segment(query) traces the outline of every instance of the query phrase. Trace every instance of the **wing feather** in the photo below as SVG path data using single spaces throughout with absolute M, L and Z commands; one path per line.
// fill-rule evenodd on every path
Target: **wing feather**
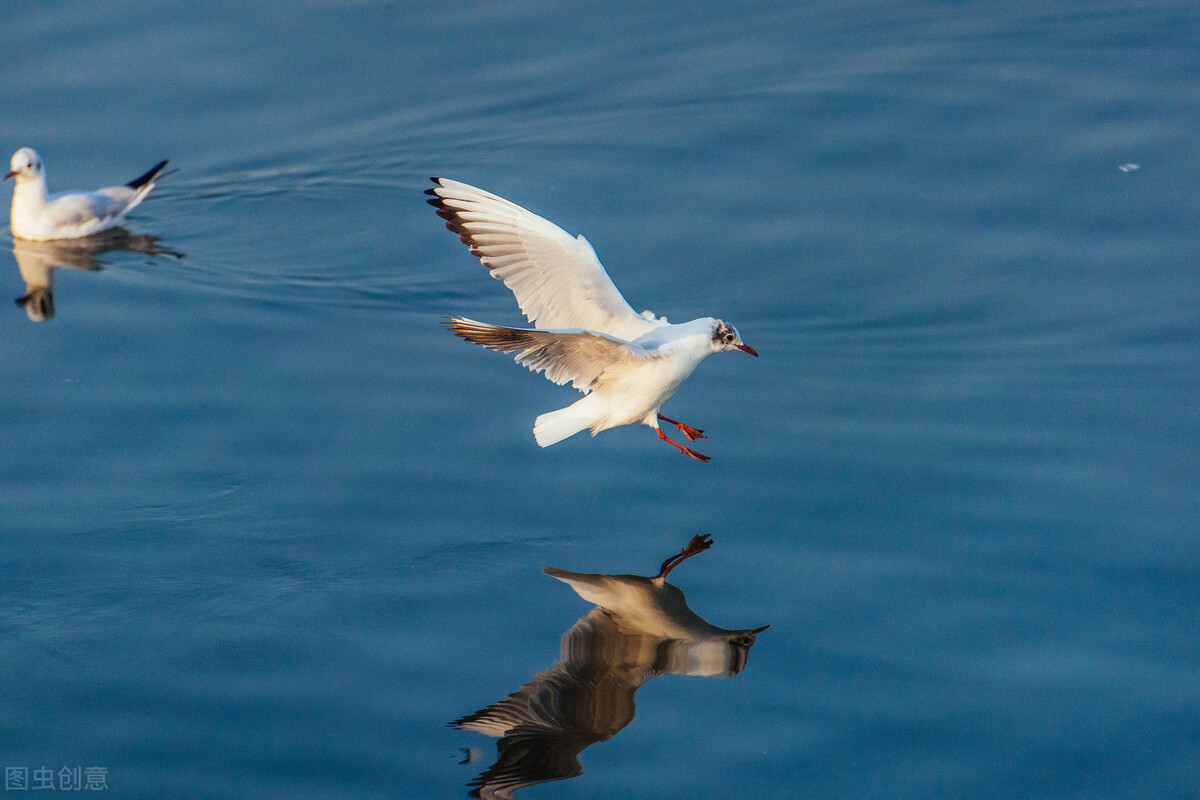
M 530 330 L 491 325 L 464 318 L 454 318 L 446 324 L 456 335 L 487 348 L 506 353 L 516 353 L 515 360 L 532 371 L 545 373 L 545 377 L 557 384 L 571 383 L 574 387 L 586 393 L 594 389 L 603 379 L 605 372 L 618 365 L 626 365 L 658 358 L 639 346 L 605 334 L 579 330 Z
M 46 220 L 53 226 L 65 226 L 82 224 L 93 220 L 104 223 L 118 216 L 125 208 L 125 203 L 106 195 L 98 193 L 66 193 L 53 198 L 47 205 L 43 213 Z
M 612 282 L 589 242 L 582 236 L 574 237 L 558 226 L 502 198 L 469 185 L 442 178 L 432 178 L 437 186 L 427 191 L 430 204 L 496 279 L 503 281 L 514 294 L 523 313 L 537 329 L 575 329 L 600 332 L 626 340 L 635 339 L 665 322 L 640 315 L 629 305 Z

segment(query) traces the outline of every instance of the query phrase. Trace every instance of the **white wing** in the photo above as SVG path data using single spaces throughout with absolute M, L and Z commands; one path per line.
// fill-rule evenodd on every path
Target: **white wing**
M 115 203 L 119 204 L 124 208 L 130 208 L 135 205 L 134 200 L 140 200 L 139 194 L 145 194 L 126 186 L 115 186 L 113 187 L 108 187 L 97 190 L 94 194 L 111 199 Z
M 589 392 L 601 382 L 605 372 L 615 367 L 634 365 L 659 358 L 637 345 L 600 333 L 577 330 L 529 330 L 496 326 L 463 318 L 454 318 L 447 325 L 456 335 L 490 349 L 517 354 L 514 360 L 535 372 L 544 371 L 547 378 L 557 384 L 570 383 L 580 391 Z
M 82 225 L 92 222 L 103 224 L 116 219 L 127 210 L 129 200 L 114 197 L 98 192 L 66 193 L 52 197 L 42 213 L 44 221 L 55 228 Z
M 442 178 L 432 178 L 438 186 L 426 192 L 451 231 L 455 232 L 497 279 L 502 280 L 514 294 L 523 313 L 539 329 L 580 329 L 605 333 L 631 341 L 666 322 L 637 314 L 616 288 L 584 236 L 574 237 L 554 224 L 513 203 L 469 185 Z

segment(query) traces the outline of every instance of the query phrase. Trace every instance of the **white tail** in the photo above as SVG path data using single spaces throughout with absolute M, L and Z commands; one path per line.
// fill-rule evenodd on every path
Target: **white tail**
M 589 416 L 580 414 L 574 405 L 538 416 L 535 421 L 533 432 L 537 443 L 542 447 L 547 447 L 565 439 L 591 426 L 595 420 Z

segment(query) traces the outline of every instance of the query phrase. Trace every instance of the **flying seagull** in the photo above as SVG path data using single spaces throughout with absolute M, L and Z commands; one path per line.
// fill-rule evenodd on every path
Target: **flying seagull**
M 27 147 L 18 150 L 11 158 L 11 169 L 3 179 L 15 178 L 11 215 L 11 230 L 15 238 L 33 241 L 44 241 L 85 237 L 115 226 L 127 212 L 139 204 L 153 188 L 168 162 L 164 160 L 142 175 L 121 186 L 102 188 L 92 192 L 65 192 L 53 194 L 48 193 L 45 169 L 41 158 L 35 150 Z
M 658 410 L 700 363 L 713 353 L 736 349 L 757 356 L 732 325 L 711 316 L 676 325 L 647 311 L 638 315 L 618 291 L 584 236 L 574 237 L 544 218 L 488 192 L 460 182 L 434 177 L 429 203 L 496 278 L 505 282 L 534 329 L 504 327 L 462 318 L 452 318 L 446 325 L 458 336 L 493 350 L 515 354 L 515 360 L 557 384 L 570 383 L 586 395 L 571 406 L 536 417 L 533 433 L 538 444 L 545 448 L 588 428 L 592 433 L 639 422 L 654 428 L 658 437 L 696 460 L 707 462 L 710 458 L 666 436 L 658 425 L 660 420 L 675 426 L 691 441 L 706 437 L 703 431 L 664 416 Z

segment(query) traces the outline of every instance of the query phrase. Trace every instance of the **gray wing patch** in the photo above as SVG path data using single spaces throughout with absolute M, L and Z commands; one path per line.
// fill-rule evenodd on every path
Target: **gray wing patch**
M 656 358 L 639 346 L 600 333 L 576 330 L 527 330 L 491 325 L 457 317 L 446 323 L 452 332 L 464 339 L 500 352 L 517 353 L 514 360 L 535 372 L 544 372 L 547 378 L 557 384 L 570 383 L 580 391 L 588 392 L 594 389 L 605 371 L 615 364 Z

